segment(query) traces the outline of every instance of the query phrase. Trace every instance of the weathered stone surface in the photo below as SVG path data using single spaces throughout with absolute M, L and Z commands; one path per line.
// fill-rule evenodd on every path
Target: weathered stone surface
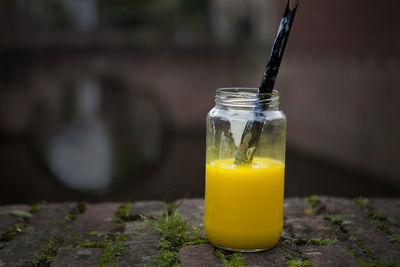
M 11 211 L 13 210 L 17 210 L 28 211 L 29 210 L 29 206 L 28 205 L 20 204 L 16 204 L 12 205 L 0 206 L 0 214 L 7 214 Z
M 330 267 L 328 266 L 337 267 L 341 266 L 346 267 L 358 267 L 359 265 L 354 256 L 344 248 L 338 245 L 332 245 L 330 246 L 317 246 L 309 247 L 303 251 L 306 256 L 311 262 L 313 266 Z
M 304 198 L 291 198 L 289 199 L 285 199 L 284 202 L 284 219 L 294 217 L 299 217 L 306 216 L 314 211 L 310 208 L 310 205 L 305 202 Z
M 388 216 L 394 219 L 397 224 L 397 226 L 400 226 L 400 199 L 370 199 L 369 202 L 372 207 L 387 214 L 387 216 Z
M 77 266 L 75 267 L 97 266 L 97 261 L 100 255 L 101 255 L 102 249 L 96 248 L 72 248 L 68 249 L 64 249 L 58 252 L 57 256 L 53 262 L 52 261 L 51 267 L 64 267 Z
M 41 250 L 47 247 L 50 237 L 56 236 L 60 233 L 62 226 L 61 222 L 68 214 L 73 204 L 43 204 L 40 210 L 35 213 L 34 214 L 28 227 L 24 229 L 25 234 L 19 234 L 12 240 L 4 243 L 4 248 L 0 250 L 0 260 L 8 266 L 30 266 L 27 261 L 34 259 Z
M 353 200 L 343 198 L 325 197 L 321 196 L 319 198 L 322 204 L 325 208 L 326 210 L 325 212 L 329 214 L 349 214 L 363 216 L 364 212 L 355 204 Z
M 32 225 L 37 227 L 40 228 L 43 224 L 51 226 L 58 226 L 62 220 L 66 219 L 66 218 L 70 211 L 76 204 L 74 203 L 65 203 L 61 204 L 55 203 L 46 203 L 48 204 L 43 204 L 39 210 L 33 214 L 32 221 Z
M 326 238 L 334 239 L 338 239 L 338 233 L 340 230 L 329 222 L 319 217 L 312 216 L 303 217 L 297 218 L 298 217 L 289 218 L 285 220 L 285 224 L 292 226 L 294 236 L 295 238 L 312 239 L 328 239 Z
M 127 236 L 127 240 L 125 243 L 126 248 L 116 260 L 117 265 L 126 266 L 131 264 L 153 265 L 153 257 L 157 255 L 159 252 L 157 245 L 159 241 L 160 237 L 159 233 L 153 230 L 146 222 L 142 221 L 135 221 L 133 222 L 127 222 L 125 228 L 125 232 L 123 233 Z
M 279 245 L 278 245 L 273 248 L 269 250 L 261 252 L 253 253 L 246 253 L 245 252 L 244 257 L 246 261 L 246 265 L 249 267 L 264 267 L 286 266 L 287 261 L 284 256 L 281 249 L 280 250 Z
M 326 212 L 332 214 L 346 214 L 350 216 L 342 216 L 343 224 L 348 230 L 347 234 L 348 238 L 352 237 L 359 238 L 362 244 L 371 250 L 373 254 L 379 259 L 385 262 L 393 262 L 400 261 L 400 244 L 398 243 L 388 241 L 388 235 L 384 231 L 380 230 L 374 225 L 371 222 L 365 211 L 360 208 L 351 200 L 340 198 L 321 197 L 321 202 L 326 208 Z
M 85 241 L 102 241 L 107 234 L 123 231 L 127 238 L 125 242 L 126 249 L 116 256 L 115 265 L 120 266 L 128 266 L 134 264 L 150 266 L 154 264 L 153 259 L 160 251 L 157 247 L 160 237 L 146 222 L 139 220 L 115 224 L 114 213 L 121 203 L 108 203 L 88 205 L 85 213 L 78 215 L 75 221 L 64 220 L 75 204 L 69 203 L 60 204 L 44 204 L 41 209 L 34 213 L 32 218 L 24 221 L 27 226 L 24 230 L 26 234 L 19 234 L 13 240 L 0 243 L 0 266 L 32 266 L 27 261 L 35 258 L 42 249 L 46 248 L 51 237 L 56 237 L 59 241 L 56 245 L 59 250 L 51 266 L 96 266 L 103 249 L 97 248 L 59 248 Z M 388 241 L 388 233 L 371 223 L 371 219 L 368 215 L 368 209 L 361 209 L 350 199 L 326 197 L 319 197 L 321 204 L 313 208 L 303 199 L 286 199 L 284 208 L 286 231 L 283 232 L 281 241 L 285 246 L 285 253 L 290 253 L 296 260 L 309 259 L 314 266 L 357 266 L 356 258 L 346 249 L 351 247 L 364 261 L 371 262 L 364 252 L 368 248 L 382 262 L 400 262 L 400 244 Z M 179 259 L 182 266 L 223 266 L 222 261 L 213 255 L 214 249 L 209 243 L 180 249 Z M 286 266 L 287 260 L 279 245 L 265 252 L 253 253 L 242 253 L 248 266 Z M 185 199 L 179 209 L 180 214 L 192 225 L 203 226 L 204 199 Z M 162 214 L 164 203 L 157 201 L 135 202 L 130 215 L 158 216 Z M 384 212 L 391 218 L 400 218 L 399 200 L 385 199 L 370 199 L 369 203 L 373 209 Z M 9 210 L 27 210 L 29 206 L 0 206 L 0 226 L 12 225 L 15 219 L 8 214 Z M 305 242 L 298 244 L 294 243 L 295 238 L 304 240 L 317 239 L 338 239 L 337 244 L 320 246 Z M 374 222 L 382 223 L 398 234 L 399 228 L 382 219 Z M 322 217 L 327 215 L 339 218 L 338 223 Z
M 160 201 L 139 201 L 133 203 L 133 206 L 130 212 L 130 217 L 137 217 L 138 215 L 142 215 L 147 217 L 156 216 L 160 216 L 163 214 L 165 203 Z
M 0 206 L 0 235 L 9 227 L 10 227 L 22 220 L 21 218 L 11 215 L 10 214 L 11 211 L 16 210 L 27 211 L 29 210 L 29 206 L 25 205 L 9 205 L 7 206 Z
M 78 243 L 86 240 L 91 241 L 100 241 L 104 239 L 104 235 L 112 231 L 115 226 L 114 219 L 114 214 L 120 205 L 120 203 L 103 203 L 101 204 L 87 205 L 85 212 L 77 217 L 75 221 L 67 225 L 66 230 L 66 234 L 62 245 L 64 246 Z
M 386 262 L 393 262 L 400 261 L 400 244 L 393 242 L 389 242 L 387 234 L 380 230 L 379 230 L 366 219 L 355 216 L 344 221 L 349 230 L 348 235 L 358 237 L 365 246 L 371 249 L 373 254 L 379 259 Z
M 200 267 L 219 266 L 223 267 L 224 265 L 220 259 L 213 255 L 214 247 L 209 244 L 201 244 L 199 245 L 190 246 L 182 248 L 179 252 L 179 260 L 182 266 L 183 267 Z
M 184 199 L 186 200 L 181 200 L 179 201 L 183 201 L 178 210 L 182 217 L 182 218 L 187 220 L 190 225 L 200 227 L 198 226 L 203 226 L 204 222 L 203 223 L 204 213 L 204 199 Z

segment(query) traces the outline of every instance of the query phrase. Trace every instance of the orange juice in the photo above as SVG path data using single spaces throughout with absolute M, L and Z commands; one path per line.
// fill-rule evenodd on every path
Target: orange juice
M 284 173 L 284 162 L 263 158 L 254 158 L 251 165 L 239 166 L 233 164 L 234 158 L 210 162 L 206 166 L 205 216 L 204 221 L 207 237 L 212 244 L 221 248 L 246 251 L 255 251 L 268 249 L 274 247 L 279 240 L 283 224 Z

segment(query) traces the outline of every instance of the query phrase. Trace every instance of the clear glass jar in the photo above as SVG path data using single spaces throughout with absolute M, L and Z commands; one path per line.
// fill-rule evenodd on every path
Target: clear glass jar
M 275 90 L 265 100 L 258 100 L 256 88 L 221 88 L 216 91 L 216 104 L 207 115 L 206 166 L 205 211 L 204 221 L 207 237 L 212 244 L 223 249 L 238 251 L 260 251 L 274 247 L 277 243 L 282 232 L 283 220 L 284 176 L 286 132 L 286 116 L 279 108 L 279 93 Z M 250 120 L 264 121 L 258 143 L 253 153 L 249 157 L 250 163 L 241 165 L 233 164 L 237 153 L 246 124 Z M 264 107 L 264 110 L 256 112 L 256 107 Z

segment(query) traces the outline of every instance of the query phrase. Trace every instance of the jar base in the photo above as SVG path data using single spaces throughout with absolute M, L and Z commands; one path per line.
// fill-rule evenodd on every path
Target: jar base
M 227 251 L 240 252 L 248 253 L 259 252 L 269 250 L 275 247 L 275 245 L 271 247 L 267 248 L 251 249 L 247 249 L 233 248 L 225 247 L 217 245 L 210 243 L 213 246 L 217 248 L 222 249 Z

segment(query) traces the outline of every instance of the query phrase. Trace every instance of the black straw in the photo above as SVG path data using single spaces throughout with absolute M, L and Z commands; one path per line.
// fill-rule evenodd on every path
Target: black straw
M 240 165 L 247 164 L 252 162 L 256 147 L 258 143 L 265 119 L 262 111 L 268 109 L 268 103 L 261 104 L 262 100 L 266 100 L 270 98 L 274 87 L 275 82 L 288 38 L 297 8 L 299 0 L 288 0 L 280 25 L 279 29 L 272 48 L 268 62 L 265 68 L 263 76 L 257 94 L 258 100 L 253 113 L 253 118 L 247 122 L 246 126 L 241 138 L 241 142 L 235 158 L 235 164 Z

